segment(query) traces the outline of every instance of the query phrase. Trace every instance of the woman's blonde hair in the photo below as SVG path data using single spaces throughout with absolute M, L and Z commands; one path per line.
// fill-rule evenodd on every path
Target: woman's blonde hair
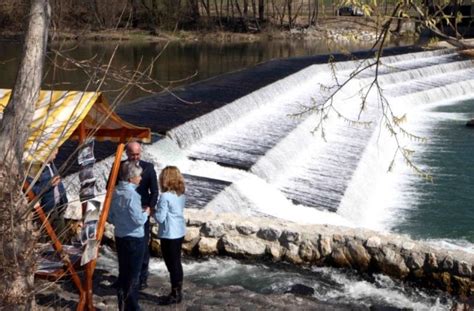
M 162 192 L 174 192 L 178 195 L 185 194 L 185 186 L 184 179 L 178 168 L 174 166 L 166 166 L 161 172 L 159 177 L 159 181 L 160 187 Z

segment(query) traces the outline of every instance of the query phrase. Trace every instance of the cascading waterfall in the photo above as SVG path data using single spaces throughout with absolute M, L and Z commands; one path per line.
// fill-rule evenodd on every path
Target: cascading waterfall
M 399 146 L 385 127 L 382 108 L 374 89 L 368 94 L 366 108 L 360 113 L 361 89 L 366 90 L 374 78 L 374 67 L 353 78 L 331 101 L 337 111 L 331 111 L 324 121 L 324 140 L 320 132 L 312 133 L 319 119 L 317 115 L 309 112 L 296 116 L 314 101 L 321 103 L 328 99 L 333 90 L 330 86 L 342 82 L 351 77 L 351 72 L 370 63 L 371 59 L 312 66 L 176 128 L 152 145 L 145 147 L 143 158 L 154 163 L 158 169 L 166 165 L 177 165 L 186 176 L 188 208 L 208 209 L 217 212 L 233 212 L 248 215 L 267 215 L 301 223 L 315 223 L 369 228 L 383 231 L 390 230 L 404 219 L 405 212 L 414 206 L 412 202 L 425 199 L 413 186 L 422 179 L 412 172 L 400 156 L 395 157 L 395 166 L 392 172 L 386 173 Z M 428 116 L 436 120 L 454 117 L 446 112 L 428 111 L 434 107 L 454 105 L 460 100 L 474 100 L 474 63 L 464 59 L 453 50 L 438 50 L 383 58 L 378 71 L 378 81 L 388 102 L 397 117 L 406 116 L 407 123 L 403 125 L 406 130 L 416 135 L 428 135 L 438 123 L 424 120 Z M 349 302 L 371 300 L 398 307 L 447 309 L 446 303 L 424 294 L 411 295 L 388 278 L 376 276 L 375 285 L 364 280 L 351 279 L 344 273 L 322 267 L 322 281 L 314 281 L 314 274 L 291 275 L 291 284 L 303 278 L 321 294 L 318 298 L 336 301 L 349 297 Z M 401 147 L 410 147 L 411 140 L 398 134 Z M 106 175 L 111 161 L 107 165 L 97 164 L 96 169 Z M 185 266 L 187 277 L 192 278 L 196 268 Z M 463 249 L 474 250 L 472 243 L 463 240 Z M 209 280 L 210 268 L 205 266 L 203 274 Z M 439 244 L 452 246 L 451 240 L 443 239 Z M 423 153 L 427 147 L 418 144 L 417 152 Z M 337 114 L 364 123 L 349 122 Z M 289 275 L 278 271 L 282 278 L 286 282 Z M 466 118 L 469 114 L 456 114 L 456 118 Z M 216 269 L 221 272 L 223 264 L 219 262 Z M 271 286 L 275 285 L 275 276 L 271 275 Z M 254 270 L 263 271 L 262 267 L 250 266 Z
M 358 63 L 354 61 L 347 61 L 349 62 L 336 63 L 331 66 L 326 64 L 322 65 L 313 65 L 283 79 L 249 94 L 203 116 L 188 122 L 173 129 L 167 133 L 181 148 L 185 149 L 218 131 L 221 131 L 230 125 L 239 122 L 248 118 L 250 114 L 255 114 L 258 109 L 271 109 L 279 105 L 284 107 L 291 103 L 299 100 L 307 105 L 309 97 L 304 93 L 312 91 L 317 97 L 318 85 L 333 79 L 332 72 L 337 70 L 341 75 L 348 74 Z M 282 115 L 286 117 L 290 114 L 300 112 L 303 107 L 299 107 L 299 109 L 286 111 Z M 303 94 L 304 98 L 298 99 L 293 98 L 293 96 L 299 96 Z M 303 88 L 306 92 L 301 92 Z
M 179 166 L 186 175 L 189 192 L 189 207 L 254 214 L 266 214 L 299 222 L 336 224 L 367 227 L 380 230 L 391 230 L 393 219 L 403 219 L 403 209 L 410 206 L 409 201 L 417 198 L 418 194 L 403 186 L 400 180 L 418 180 L 404 163 L 396 163 L 397 172 L 386 173 L 397 146 L 385 129 L 376 93 L 370 94 L 360 121 L 370 121 L 371 125 L 363 126 L 349 122 L 332 111 L 324 122 L 325 140 L 317 133 L 311 133 L 319 118 L 309 112 L 295 116 L 314 101 L 322 102 L 328 98 L 333 90 L 330 86 L 350 77 L 352 70 L 371 63 L 371 59 L 311 66 L 280 81 L 265 87 L 212 112 L 172 130 L 168 135 L 145 149 L 145 158 L 155 163 L 158 168 L 171 164 Z M 472 61 L 464 59 L 451 49 L 386 57 L 382 59 L 378 80 L 396 115 L 407 114 L 408 130 L 416 133 L 416 123 L 409 123 L 422 115 L 426 108 L 448 100 L 474 98 L 474 66 Z M 350 119 L 357 119 L 359 115 L 360 90 L 367 87 L 373 79 L 368 71 L 351 80 L 333 99 L 333 103 L 339 113 Z
M 360 112 L 361 90 L 365 90 L 374 78 L 374 65 L 350 80 L 331 101 L 338 112 L 332 111 L 324 122 L 324 141 L 319 133 L 311 133 L 319 119 L 313 113 L 301 113 L 314 102 L 321 103 L 328 99 L 337 83 L 341 83 L 350 78 L 352 72 L 372 63 L 371 58 L 366 60 L 314 65 L 241 98 L 223 107 L 171 130 L 167 135 L 181 150 L 181 166 L 188 175 L 206 179 L 210 183 L 199 187 L 200 181 L 190 178 L 201 194 L 215 182 L 224 181 L 217 191 L 208 189 L 209 195 L 198 206 L 220 211 L 256 212 L 306 222 L 325 222 L 380 229 L 389 229 L 388 219 L 396 213 L 396 209 L 380 208 L 384 201 L 392 203 L 383 206 L 396 205 L 401 196 L 397 190 L 397 175 L 386 173 L 397 146 L 384 127 L 380 104 L 374 91 L 369 95 L 364 111 Z M 384 57 L 378 69 L 378 81 L 396 116 L 422 109 L 435 102 L 451 98 L 473 96 L 474 65 L 472 61 L 464 59 L 453 49 L 431 51 Z M 337 117 L 338 113 L 348 119 L 371 123 L 365 126 Z M 291 216 L 297 211 L 306 217 Z

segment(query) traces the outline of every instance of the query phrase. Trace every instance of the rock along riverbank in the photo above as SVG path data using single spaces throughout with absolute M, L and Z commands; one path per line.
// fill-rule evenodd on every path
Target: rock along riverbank
M 354 269 L 363 273 L 381 273 L 397 279 L 409 281 L 420 287 L 441 289 L 463 299 L 470 297 L 474 294 L 473 278 L 474 255 L 458 250 L 448 250 L 436 249 L 420 241 L 416 241 L 401 235 L 382 233 L 360 228 L 351 228 L 323 225 L 303 225 L 266 217 L 250 217 L 233 214 L 216 214 L 211 212 L 187 209 L 186 213 L 187 223 L 187 232 L 183 246 L 183 252 L 192 256 L 203 257 L 224 255 L 239 259 L 244 259 L 279 262 L 284 261 L 296 265 L 305 265 L 328 266 Z M 156 236 L 157 226 L 153 227 L 152 251 L 153 255 L 160 256 L 159 240 Z

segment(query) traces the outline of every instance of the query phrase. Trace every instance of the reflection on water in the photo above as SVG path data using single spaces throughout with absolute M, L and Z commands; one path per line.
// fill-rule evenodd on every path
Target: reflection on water
M 273 59 L 343 52 L 367 49 L 371 48 L 371 42 L 336 44 L 332 42 L 317 40 L 269 40 L 267 41 L 233 43 L 171 42 L 164 50 L 165 43 L 146 43 L 126 42 L 117 47 L 117 42 L 101 42 L 93 41 L 51 45 L 48 55 L 48 65 L 46 69 L 46 78 L 42 88 L 90 90 L 96 90 L 104 74 L 90 75 L 79 69 L 65 71 L 51 66 L 52 62 L 61 63 L 61 59 L 55 58 L 52 49 L 61 49 L 65 55 L 79 61 L 91 59 L 97 64 L 101 64 L 105 66 L 113 54 L 113 67 L 123 73 L 127 70 L 151 70 L 152 83 L 148 83 L 144 86 L 148 91 L 159 92 L 165 87 L 174 87 L 205 79 L 224 73 L 246 68 Z M 16 75 L 16 70 L 21 52 L 21 44 L 9 42 L 0 42 L 0 68 L 2 72 L 0 76 L 0 88 L 12 88 Z M 107 79 L 102 86 L 102 91 L 107 92 L 107 97 L 112 100 L 118 95 L 121 84 Z M 126 95 L 124 103 L 147 94 L 145 90 L 134 87 Z M 393 42 L 392 46 L 414 44 L 409 42 Z M 150 67 L 152 60 L 157 57 L 156 62 Z

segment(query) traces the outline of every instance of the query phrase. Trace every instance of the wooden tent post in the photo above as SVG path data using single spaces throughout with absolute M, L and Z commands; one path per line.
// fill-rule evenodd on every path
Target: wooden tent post
M 72 279 L 79 292 L 79 301 L 77 309 L 79 310 L 83 310 L 86 301 L 85 298 L 85 293 L 80 279 L 76 272 L 74 267 L 68 255 L 64 253 L 63 247 L 49 221 L 42 207 L 39 204 L 35 209 L 35 210 L 45 228 L 47 233 L 50 237 L 53 243 L 54 249 L 60 254 L 62 259 L 66 264 L 68 270 L 69 270 Z M 27 194 L 29 200 L 31 201 L 35 199 L 34 193 L 30 190 Z M 25 182 L 24 189 L 28 189 L 30 185 L 28 182 Z
M 97 226 L 96 239 L 99 246 L 105 229 L 105 225 L 109 212 L 113 191 L 115 187 L 117 177 L 119 172 L 120 164 L 124 148 L 124 144 L 120 143 L 117 148 L 115 159 L 109 181 L 107 186 L 106 195 L 103 206 Z M 88 310 L 94 310 L 93 301 L 93 275 L 96 265 L 96 259 L 94 259 L 89 262 L 86 265 L 85 273 L 86 279 L 85 285 L 87 305 L 86 306 Z

